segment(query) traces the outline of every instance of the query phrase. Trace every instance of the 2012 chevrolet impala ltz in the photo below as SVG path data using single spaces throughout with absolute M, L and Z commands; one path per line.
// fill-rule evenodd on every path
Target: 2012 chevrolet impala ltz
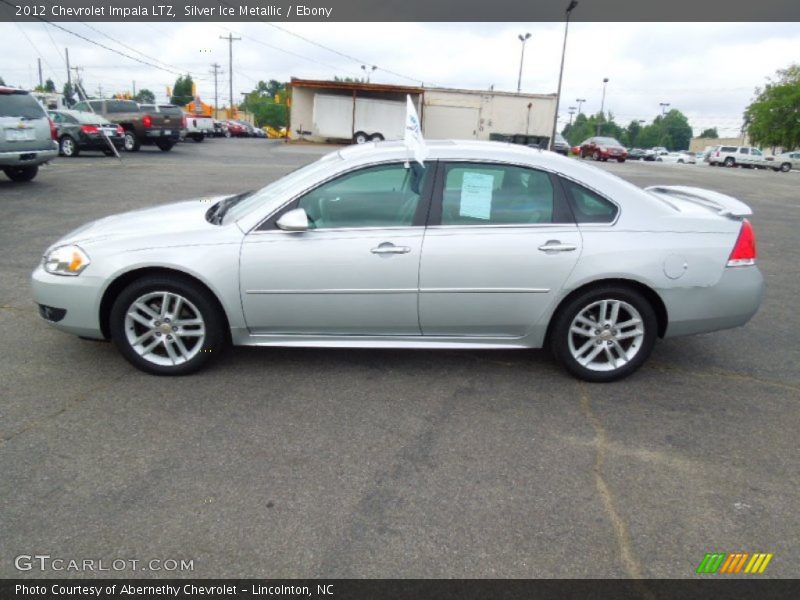
M 756 263 L 755 239 L 748 206 L 730 196 L 690 187 L 654 187 L 643 190 L 598 168 L 548 152 L 497 142 L 429 142 L 426 164 L 410 163 L 403 143 L 372 143 L 336 151 L 256 192 L 178 203 L 104 218 L 77 229 L 49 248 L 33 274 L 33 292 L 43 318 L 60 329 L 83 337 L 112 340 L 136 367 L 153 374 L 185 374 L 196 371 L 227 345 L 404 348 L 537 348 L 547 345 L 570 372 L 588 381 L 611 381 L 630 375 L 648 358 L 656 339 L 741 326 L 757 312 L 764 284 Z

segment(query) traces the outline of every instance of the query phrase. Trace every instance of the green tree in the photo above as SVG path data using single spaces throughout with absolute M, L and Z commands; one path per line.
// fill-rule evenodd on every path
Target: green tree
M 0 85 L 6 86 L 4 85 L 6 85 L 2 77 L 0 77 Z
M 179 76 L 176 80 L 172 90 L 172 94 L 170 98 L 170 103 L 180 106 L 184 106 L 193 100 L 193 81 L 190 74 L 183 76 Z
M 145 88 L 138 91 L 137 94 L 132 99 L 141 104 L 155 104 L 155 94 L 150 90 Z
M 74 94 L 76 93 L 72 85 L 69 82 L 64 85 L 62 92 L 64 99 L 65 104 L 69 107 L 73 106 L 76 102 Z
M 614 122 L 613 114 L 609 113 L 607 117 L 603 112 L 588 116 L 580 112 L 577 116 L 572 126 L 566 126 L 561 134 L 567 139 L 571 146 L 579 145 L 588 138 L 598 135 L 598 124 L 601 136 L 617 138 L 622 144 L 626 143 L 627 137 L 626 131 Z
M 258 127 L 269 126 L 277 129 L 288 125 L 288 114 L 289 110 L 286 104 L 286 86 L 275 80 L 270 80 L 269 82 L 259 81 L 253 90 L 245 96 L 245 100 L 240 104 L 240 108 L 254 114 L 256 123 Z M 280 103 L 275 102 L 276 96 L 280 96 Z
M 699 134 L 698 138 L 708 138 L 715 139 L 720 138 L 716 127 L 710 128 L 705 129 Z
M 44 88 L 45 91 L 49 93 L 56 93 L 56 88 L 55 84 L 52 79 L 48 78 L 45 83 Z
M 800 64 L 792 64 L 788 68 L 777 71 L 775 79 L 769 79 L 763 89 L 756 88 L 755 92 L 756 96 L 752 103 L 748 106 L 744 114 L 745 128 L 751 141 L 756 144 L 766 146 L 780 146 L 786 149 L 792 149 L 800 145 Z

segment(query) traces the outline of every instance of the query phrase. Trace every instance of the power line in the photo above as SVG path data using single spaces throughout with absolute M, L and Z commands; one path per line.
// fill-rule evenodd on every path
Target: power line
M 90 29 L 121 46 L 144 57 L 149 60 L 154 61 L 174 70 L 181 71 L 181 68 L 174 65 L 170 64 L 148 55 L 114 38 L 93 26 L 85 22 L 81 22 L 81 24 Z M 185 71 L 197 79 L 202 80 L 202 77 L 196 77 L 197 74 L 187 70 Z
M 262 23 L 279 30 L 320 48 L 357 63 L 360 65 L 365 64 L 375 64 L 371 61 L 366 61 L 340 51 L 315 41 L 304 36 L 270 22 L 264 19 L 257 19 Z M 378 68 L 384 72 L 416 83 L 422 83 L 419 78 L 410 77 L 383 67 Z M 235 8 L 224 0 L 220 0 L 222 4 L 225 4 L 231 8 Z
M 36 19 L 92 44 L 119 55 L 134 61 L 162 71 L 168 72 L 174 75 L 182 76 L 183 73 L 151 63 L 125 53 L 89 38 L 76 32 L 70 30 L 56 23 L 51 22 L 41 17 L 31 15 Z M 0 0 L 0 2 L 12 7 L 15 6 L 7 0 Z M 23 29 L 23 33 L 27 36 Z

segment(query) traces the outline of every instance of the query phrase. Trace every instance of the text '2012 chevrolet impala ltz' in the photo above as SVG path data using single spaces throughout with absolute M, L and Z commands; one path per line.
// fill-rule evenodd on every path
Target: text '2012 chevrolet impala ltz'
M 104 218 L 77 229 L 49 248 L 33 274 L 33 292 L 43 318 L 59 329 L 88 338 L 111 339 L 136 367 L 154 374 L 185 374 L 196 371 L 227 345 L 404 348 L 538 348 L 547 345 L 571 373 L 588 381 L 611 381 L 631 374 L 647 359 L 657 338 L 699 333 L 744 325 L 761 303 L 763 280 L 756 263 L 755 239 L 746 204 L 717 192 L 685 187 L 654 187 L 643 190 L 598 168 L 548 152 L 493 142 L 431 142 L 425 166 L 408 162 L 408 150 L 400 143 L 386 142 L 338 150 L 256 192 L 227 197 L 188 201 Z

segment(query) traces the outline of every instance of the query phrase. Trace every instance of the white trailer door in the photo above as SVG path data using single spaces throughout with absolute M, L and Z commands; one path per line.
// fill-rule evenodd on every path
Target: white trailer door
M 424 137 L 428 139 L 477 139 L 477 135 L 480 112 L 478 108 L 469 107 L 434 105 L 426 105 L 422 116 Z

